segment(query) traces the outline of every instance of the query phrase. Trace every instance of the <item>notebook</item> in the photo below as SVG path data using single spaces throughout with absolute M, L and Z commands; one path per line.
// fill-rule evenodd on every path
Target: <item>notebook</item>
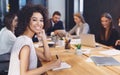
M 96 47 L 95 37 L 94 34 L 82 34 L 80 35 L 81 41 L 81 45 L 89 46 L 92 47 Z
M 61 63 L 60 67 L 52 69 L 53 71 L 58 70 L 64 69 L 71 68 L 71 64 L 70 66 L 69 64 L 65 62 L 61 62 Z
M 96 65 L 101 66 L 118 66 L 119 65 L 120 67 L 120 62 L 119 62 L 112 57 L 106 57 L 94 56 L 89 57 L 93 60 Z

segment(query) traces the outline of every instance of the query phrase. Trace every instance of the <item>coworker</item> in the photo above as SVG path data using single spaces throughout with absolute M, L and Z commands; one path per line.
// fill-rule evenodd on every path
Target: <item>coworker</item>
M 117 40 L 115 44 L 116 48 L 120 50 L 120 37 L 119 40 Z M 120 16 L 118 19 L 118 26 L 120 26 Z
M 61 61 L 59 60 L 61 59 L 57 59 L 54 61 L 52 61 L 51 60 L 51 56 L 47 42 L 45 32 L 43 28 L 46 20 L 46 10 L 43 6 L 39 5 L 28 5 L 24 6 L 19 12 L 18 17 L 18 25 L 16 29 L 16 33 L 17 33 L 19 37 L 16 40 L 14 45 L 12 49 L 10 61 L 9 72 L 8 70 L 8 75 L 39 75 L 53 68 L 55 68 L 59 66 L 60 66 Z M 39 37 L 37 38 L 41 38 L 44 46 L 43 51 L 42 53 L 40 50 L 35 50 L 32 40 L 32 38 L 35 33 Z M 46 64 L 38 68 L 37 67 L 37 58 L 38 56 L 39 60 L 44 61 L 50 61 L 52 62 L 49 62 Z
M 115 44 L 116 46 L 119 45 L 120 45 L 120 40 L 117 40 Z
M 112 47 L 115 47 L 115 43 L 116 41 L 119 37 L 117 30 L 116 31 L 113 27 L 112 20 L 112 16 L 108 13 L 103 13 L 101 16 L 100 21 L 101 19 L 101 27 L 99 35 L 95 36 L 97 37 L 96 41 L 99 43 Z
M 49 37 L 53 31 L 55 35 L 64 36 L 65 31 L 64 28 L 63 23 L 60 19 L 61 17 L 61 13 L 59 11 L 55 11 L 52 16 L 52 17 L 49 21 L 49 26 L 46 31 L 46 33 Z
M 16 39 L 16 36 L 14 34 L 15 28 L 17 24 L 17 15 L 13 13 L 7 13 L 7 15 L 5 15 L 4 19 L 3 23 L 4 22 L 5 27 L 2 28 L 0 32 L 0 45 L 1 43 L 0 48 L 0 55 L 10 53 L 11 51 L 11 49 Z
M 76 24 L 69 32 L 71 34 L 76 34 L 78 36 L 81 34 L 88 34 L 89 32 L 89 26 L 85 21 L 83 17 L 80 13 L 75 13 L 73 17 L 74 17 L 74 20 Z

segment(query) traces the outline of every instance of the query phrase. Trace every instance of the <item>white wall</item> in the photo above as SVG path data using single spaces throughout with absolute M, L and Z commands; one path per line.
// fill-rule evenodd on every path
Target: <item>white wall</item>
M 51 18 L 54 11 L 59 11 L 61 14 L 61 19 L 64 23 L 65 21 L 65 0 L 48 0 L 48 8 L 49 14 L 49 18 Z
M 80 12 L 78 10 L 78 0 L 74 0 L 74 13 Z

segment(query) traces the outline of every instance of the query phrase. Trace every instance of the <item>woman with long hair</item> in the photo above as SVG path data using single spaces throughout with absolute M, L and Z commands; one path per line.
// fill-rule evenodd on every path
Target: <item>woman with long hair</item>
M 75 13 L 73 17 L 74 17 L 74 21 L 76 24 L 69 32 L 70 34 L 74 34 L 78 36 L 81 34 L 88 34 L 89 32 L 89 26 L 85 21 L 83 17 L 80 13 Z
M 108 13 L 103 13 L 101 16 L 100 21 L 101 19 L 101 26 L 100 33 L 97 37 L 97 40 L 96 41 L 100 43 L 111 47 L 115 47 L 115 43 L 116 41 L 119 37 L 119 35 L 116 29 L 114 27 L 113 29 L 112 16 Z
M 17 25 L 17 14 L 13 13 L 10 13 L 10 12 L 6 14 L 3 21 L 5 27 L 2 28 L 0 32 L 0 45 L 1 43 L 0 48 L 0 55 L 3 54 L 10 53 L 11 51 L 11 49 L 16 39 L 16 36 L 14 34 L 15 29 Z

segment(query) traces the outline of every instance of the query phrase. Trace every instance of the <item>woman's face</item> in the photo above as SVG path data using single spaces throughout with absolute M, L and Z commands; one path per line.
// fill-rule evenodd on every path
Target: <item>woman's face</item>
M 104 28 L 109 28 L 110 26 L 111 20 L 105 17 L 102 17 L 101 19 L 101 23 Z
M 79 17 L 75 16 L 74 17 L 74 21 L 77 25 L 78 24 L 82 21 L 81 20 Z
M 14 32 L 14 30 L 17 25 L 18 21 L 18 17 L 16 16 L 15 16 L 12 22 L 12 26 L 13 30 Z
M 34 12 L 30 20 L 30 25 L 29 25 L 31 30 L 35 32 L 36 33 L 40 33 L 42 30 L 44 25 L 43 21 L 43 17 L 41 13 L 37 12 Z

